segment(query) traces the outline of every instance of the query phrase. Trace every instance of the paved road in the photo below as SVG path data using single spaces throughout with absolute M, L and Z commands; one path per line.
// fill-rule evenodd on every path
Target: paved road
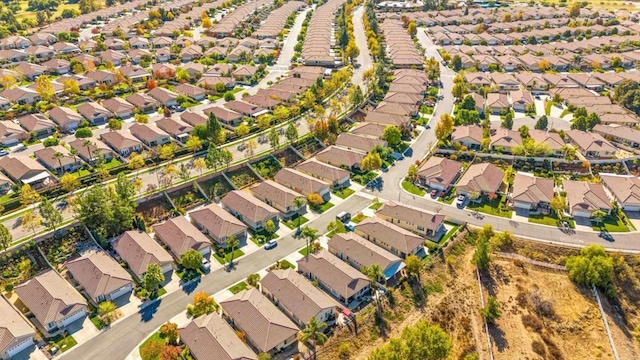
M 204 276 L 199 284 L 188 291 L 179 291 L 169 294 L 154 305 L 151 305 L 136 315 L 126 318 L 98 336 L 66 352 L 63 356 L 70 359 L 88 360 L 107 359 L 113 360 L 124 359 L 142 341 L 157 328 L 180 312 L 184 311 L 186 307 L 192 300 L 193 293 L 202 291 L 212 294 L 216 293 L 246 278 L 249 274 L 257 272 L 305 246 L 305 239 L 295 239 L 289 235 L 278 240 L 278 246 L 271 250 L 261 249 L 253 253 L 240 258 L 235 270 L 227 274 L 225 269 L 221 269 Z M 335 206 L 319 217 L 309 222 L 309 226 L 319 229 L 324 230 L 329 222 L 341 211 L 356 213 L 371 204 L 371 200 L 354 194 L 349 200 Z
M 366 85 L 363 80 L 363 72 L 373 67 L 373 61 L 370 53 L 369 52 L 366 35 L 363 22 L 363 17 L 365 8 L 361 6 L 354 11 L 353 15 L 354 35 L 356 44 L 360 51 L 359 55 L 356 59 L 360 67 L 354 70 L 352 81 L 352 83 L 362 87 L 363 92 L 366 92 Z

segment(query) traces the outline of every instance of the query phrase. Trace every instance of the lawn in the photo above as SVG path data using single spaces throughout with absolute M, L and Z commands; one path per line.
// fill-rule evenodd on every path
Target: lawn
M 90 318 L 91 322 L 95 325 L 98 330 L 100 330 L 104 328 L 106 326 L 104 322 L 100 319 L 99 315 L 95 314 L 94 314 L 90 316 Z
M 456 195 L 455 188 L 452 188 L 443 196 L 438 197 L 437 201 L 440 202 L 448 204 L 452 204 L 456 197 Z
M 71 348 L 77 344 L 76 340 L 70 335 L 65 336 L 67 337 L 62 337 L 62 335 L 58 335 L 51 339 L 51 340 L 59 350 L 63 353 Z
M 105 162 L 104 164 L 104 168 L 107 169 L 109 169 L 118 166 L 122 164 L 122 162 L 118 160 L 118 159 L 114 157 L 109 162 Z
M 403 189 L 408 192 L 412 194 L 417 195 L 421 197 L 425 195 L 426 193 L 424 190 L 416 186 L 410 182 L 408 181 L 403 181 L 402 184 Z
M 321 214 L 328 210 L 334 206 L 334 204 L 330 202 L 327 202 L 322 205 L 318 206 L 312 206 L 312 209 L 316 212 Z
M 91 174 L 91 172 L 89 170 L 85 169 L 81 169 L 74 173 L 76 173 L 80 177 L 86 176 Z
M 468 209 L 473 210 L 491 215 L 503 217 L 507 218 L 511 218 L 512 210 L 508 209 L 500 211 L 499 207 L 500 203 L 505 203 L 507 197 L 503 196 L 492 200 L 486 200 L 484 199 L 479 203 L 470 202 L 467 206 Z M 502 206 L 505 208 L 507 206 Z
M 225 257 L 223 258 L 217 251 L 213 252 L 213 256 L 219 263 L 223 265 L 227 263 L 231 260 L 231 251 L 227 249 L 225 249 Z M 245 254 L 242 250 L 238 249 L 237 249 L 233 252 L 235 253 L 234 258 L 235 260 Z
M 332 193 L 342 199 L 345 199 L 351 195 L 355 193 L 355 191 L 349 188 L 345 188 L 345 189 L 335 191 Z
M 305 246 L 304 248 L 298 251 L 301 255 L 306 256 L 308 254 L 308 250 L 309 248 Z M 324 247 L 320 247 L 319 250 L 322 250 L 323 248 Z
M 295 265 L 294 265 L 285 259 L 279 261 L 280 269 L 284 270 L 287 269 L 295 269 Z
M 0 198 L 0 203 L 3 203 L 9 200 L 18 196 L 18 194 L 14 192 L 6 194 L 1 197 Z
M 370 206 L 369 207 L 370 209 L 377 210 L 381 207 L 382 207 L 383 203 L 381 202 L 376 202 L 378 203 L 374 203 Z
M 453 227 L 441 238 L 439 242 L 442 243 L 446 242 L 458 229 L 460 226 L 460 225 L 453 223 L 445 221 L 445 224 Z
M 284 221 L 280 222 L 290 229 L 294 229 L 304 224 L 309 221 L 306 217 L 302 216 L 300 216 L 292 220 Z
M 352 222 L 357 224 L 364 220 L 368 217 L 360 213 L 351 219 Z
M 229 288 L 229 291 L 235 295 L 236 294 L 246 289 L 247 289 L 248 286 L 246 282 L 243 281 L 234 285 Z
M 592 230 L 597 231 L 605 230 L 610 233 L 615 232 L 629 232 L 630 230 L 628 226 L 624 224 L 620 218 L 615 218 L 611 216 L 604 217 L 603 223 L 597 223 L 592 220 Z
M 550 215 L 537 214 L 535 215 L 530 215 L 528 222 L 545 225 L 552 226 L 560 226 L 560 221 L 557 217 Z M 571 219 L 565 219 L 571 228 L 575 228 L 575 222 Z

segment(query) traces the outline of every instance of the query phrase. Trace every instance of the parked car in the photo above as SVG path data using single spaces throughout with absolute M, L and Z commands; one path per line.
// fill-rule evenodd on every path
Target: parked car
M 336 219 L 344 223 L 345 223 L 349 222 L 351 218 L 351 214 L 347 212 L 343 211 L 344 212 L 340 212 L 336 217 Z
M 5 156 L 9 154 L 10 153 L 6 150 L 0 150 L 0 156 Z
M 349 232 L 353 232 L 355 229 L 355 225 L 354 227 L 353 223 L 349 222 L 350 223 L 345 224 L 345 229 Z
M 458 208 L 462 208 L 464 205 L 466 198 L 466 196 L 464 195 L 459 195 L 456 200 L 455 203 L 455 204 Z
M 207 259 L 203 258 L 202 260 L 201 267 L 202 270 L 207 273 L 211 270 L 211 265 L 209 261 Z
M 269 240 L 264 246 L 265 249 L 268 250 L 273 248 L 277 246 L 277 244 L 276 240 Z
M 436 198 L 438 193 L 438 190 L 434 189 L 430 192 L 430 196 L 433 198 Z

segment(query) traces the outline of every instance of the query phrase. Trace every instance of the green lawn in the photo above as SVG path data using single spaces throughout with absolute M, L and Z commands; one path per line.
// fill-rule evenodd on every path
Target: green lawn
M 440 202 L 448 204 L 452 204 L 456 197 L 455 187 L 453 188 L 452 188 L 443 196 L 438 197 L 437 201 Z
M 408 192 L 412 194 L 417 195 L 421 197 L 425 195 L 426 194 L 425 190 L 422 189 L 416 186 L 410 182 L 408 181 L 403 181 L 402 184 L 403 189 Z
M 308 248 L 305 246 L 304 248 L 298 251 L 301 255 L 306 256 L 308 253 Z M 324 247 L 320 247 L 319 250 L 322 250 L 323 248 Z
M 280 222 L 290 229 L 294 229 L 304 224 L 309 221 L 306 217 L 302 216 L 298 216 L 300 217 L 294 218 L 293 220 L 285 221 Z
M 499 209 L 499 204 L 506 201 L 506 197 L 502 196 L 492 200 L 487 200 L 483 199 L 480 203 L 471 202 L 467 205 L 467 209 L 474 210 L 488 214 L 507 218 L 511 218 L 512 210 L 508 209 L 501 211 Z
M 449 225 L 453 227 L 441 238 L 439 242 L 442 243 L 443 243 L 451 237 L 457 231 L 460 226 L 460 225 L 449 222 L 445 222 L 446 225 Z
M 371 209 L 376 210 L 378 210 L 381 206 L 382 208 L 383 203 L 381 202 L 377 202 L 379 203 L 375 203 L 368 207 Z
M 246 289 L 247 289 L 248 286 L 246 282 L 242 281 L 242 282 L 236 284 L 229 288 L 229 291 L 233 293 L 234 295 Z
M 224 259 L 217 251 L 212 252 L 214 257 L 219 263 L 223 265 L 227 263 L 231 260 L 231 251 L 226 249 L 225 250 L 225 255 Z M 239 249 L 237 249 L 233 252 L 235 253 L 234 258 L 234 260 L 244 255 L 243 251 Z
M 104 165 L 105 169 L 109 169 L 120 165 L 123 163 L 114 157 L 113 159 L 108 162 L 104 163 Z
M 0 203 L 3 203 L 18 196 L 18 194 L 14 192 L 6 194 L 1 197 L 0 198 Z
M 362 214 L 358 214 L 350 220 L 352 221 L 352 222 L 357 224 L 366 219 L 368 217 Z
M 80 170 L 73 173 L 77 174 L 80 177 L 86 176 L 91 174 L 92 173 L 88 170 L 84 169 L 80 169 Z
M 334 206 L 334 204 L 330 202 L 327 202 L 322 205 L 317 207 L 313 206 L 312 205 L 312 209 L 316 212 L 321 214 L 328 210 Z
M 104 322 L 100 319 L 99 315 L 95 314 L 94 314 L 90 316 L 90 318 L 91 322 L 95 325 L 98 330 L 100 330 L 104 328 L 106 326 Z
M 351 195 L 355 193 L 355 191 L 349 188 L 345 188 L 345 189 L 335 191 L 332 193 L 342 199 L 345 199 Z
M 285 259 L 279 261 L 280 267 L 280 269 L 287 269 L 292 268 L 290 269 L 295 269 L 295 265 L 294 265 Z
M 58 335 L 51 339 L 52 342 L 54 342 L 56 347 L 63 353 L 71 348 L 77 344 L 76 340 L 70 335 L 65 336 L 67 337 L 62 337 L 62 335 Z
M 606 216 L 602 223 L 597 223 L 592 220 L 592 230 L 597 231 L 605 230 L 610 233 L 615 232 L 629 232 L 630 230 L 628 226 L 624 224 L 620 218 L 615 218 L 611 216 Z
M 528 222 L 545 225 L 552 226 L 560 226 L 560 220 L 556 217 L 552 215 L 547 215 L 538 214 L 534 215 L 530 215 Z M 571 228 L 575 228 L 575 222 L 571 219 L 564 219 L 568 223 Z

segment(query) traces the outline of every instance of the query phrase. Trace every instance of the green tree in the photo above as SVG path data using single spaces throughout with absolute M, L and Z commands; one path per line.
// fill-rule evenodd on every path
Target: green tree
M 203 256 L 201 253 L 194 249 L 190 249 L 181 256 L 180 262 L 183 267 L 189 270 L 196 270 L 200 268 L 202 264 Z
M 270 144 L 273 149 L 273 150 L 277 150 L 278 147 L 280 142 L 280 136 L 276 130 L 275 127 L 272 127 L 269 132 L 268 136 Z
M 207 120 L 206 127 L 207 132 L 209 141 L 216 145 L 220 145 L 224 143 L 225 139 L 225 134 L 224 130 L 222 126 L 217 118 L 214 113 L 210 113 Z
M 39 201 L 40 199 L 40 194 L 35 190 L 28 184 L 26 184 L 21 187 L 20 193 L 21 199 L 21 203 L 26 206 L 33 204 Z
M 413 164 L 409 167 L 406 179 L 411 182 L 415 182 L 417 180 L 417 176 L 418 168 L 415 164 Z
M 613 258 L 608 255 L 603 247 L 599 245 L 591 245 L 582 248 L 579 255 L 571 256 L 566 260 L 566 267 L 569 273 L 569 277 L 575 282 L 581 285 L 585 285 L 590 286 L 594 285 L 606 292 L 608 296 L 615 296 L 615 287 L 613 283 L 613 277 L 614 271 L 613 262 Z
M 547 130 L 548 128 L 548 119 L 546 115 L 543 115 L 537 120 L 535 125 L 534 128 L 540 130 Z
M 290 143 L 291 143 L 295 142 L 298 138 L 298 131 L 296 127 L 292 121 L 287 127 L 285 131 L 285 136 Z
M 147 268 L 147 270 L 144 275 L 142 282 L 145 289 L 151 293 L 155 293 L 158 289 L 160 285 L 164 282 L 165 278 L 159 265 L 155 264 L 150 264 Z
M 578 2 L 572 2 L 568 9 L 568 16 L 571 18 L 576 18 L 580 16 L 580 14 L 581 4 Z
M 300 229 L 300 225 L 301 223 L 300 219 L 301 213 L 305 208 L 305 206 L 307 202 L 305 198 L 303 197 L 297 197 L 293 199 L 292 204 L 296 209 L 296 214 L 297 226 L 298 230 Z
M 602 226 L 602 223 L 604 219 L 607 215 L 608 214 L 601 210 L 597 210 L 591 213 L 591 219 Z
M 310 253 L 311 249 L 311 245 L 319 238 L 318 231 L 317 229 L 312 228 L 308 226 L 306 226 L 302 228 L 301 233 L 301 237 L 305 239 L 306 240 L 307 248 L 307 253 Z
M 260 275 L 256 273 L 254 273 L 249 275 L 248 276 L 246 280 L 247 280 L 247 284 L 255 288 L 258 288 L 258 285 L 260 281 Z
M 361 88 L 357 85 L 356 84 L 351 95 L 350 99 L 353 106 L 356 107 L 360 105 L 364 100 L 364 96 Z
M 268 233 L 273 234 L 276 230 L 276 226 L 274 222 L 271 219 L 267 221 L 265 225 L 265 229 Z
M 114 312 L 117 308 L 117 306 L 111 301 L 102 301 L 98 306 L 98 312 L 103 322 L 108 325 L 109 324 L 114 320 Z
M 316 346 L 324 344 L 328 338 L 323 331 L 327 326 L 325 322 L 319 323 L 316 317 L 312 317 L 306 325 L 304 329 L 300 332 L 299 336 L 299 340 L 304 343 L 308 343 L 311 347 L 313 354 L 314 359 L 317 359 Z
M 447 359 L 450 354 L 453 344 L 451 339 L 438 325 L 431 325 L 424 320 L 419 322 L 414 326 L 408 326 L 403 330 L 400 338 L 392 338 L 390 342 L 374 350 L 367 360 L 388 360 L 409 359 L 432 360 L 442 360 Z
M 503 120 L 500 127 L 511 130 L 513 127 L 513 116 L 511 112 L 512 111 L 508 111 Z
M 235 249 L 239 246 L 240 242 L 234 235 L 230 235 L 225 241 L 225 243 L 226 247 L 230 249 L 231 253 L 231 257 L 229 262 L 229 266 L 233 268 L 235 253 Z
M 384 130 L 382 138 L 387 142 L 389 146 L 395 149 L 398 149 L 399 145 L 403 144 L 402 143 L 402 133 L 398 127 L 394 126 L 387 126 Z
M 113 118 L 109 120 L 107 126 L 111 131 L 116 130 L 121 130 L 122 128 L 122 121 L 121 121 L 117 119 Z
M 381 305 L 380 295 L 378 291 L 380 287 L 379 280 L 384 280 L 384 273 L 379 264 L 374 264 L 368 267 L 362 267 L 360 271 L 367 276 L 371 282 L 371 286 L 374 293 L 373 297 L 376 301 L 377 306 L 376 310 L 379 314 L 382 310 Z
M 491 260 L 489 252 L 489 244 L 488 239 L 481 237 L 477 242 L 476 246 L 476 250 L 473 256 L 472 263 L 477 266 L 480 271 L 484 271 L 488 270 Z
M 420 275 L 420 270 L 422 266 L 421 260 L 414 254 L 410 254 L 406 257 L 405 261 L 406 269 L 410 277 L 415 277 L 413 278 L 419 279 Z
M 38 208 L 40 216 L 42 217 L 42 223 L 47 230 L 53 231 L 62 223 L 63 219 L 61 213 L 57 210 L 55 208 L 49 199 L 45 197 L 40 203 Z
M 377 170 L 381 168 L 383 163 L 379 153 L 371 152 L 365 156 L 361 162 L 360 167 L 362 170 L 369 171 L 373 171 Z
M 496 298 L 492 296 L 490 296 L 485 307 L 481 310 L 481 314 L 486 321 L 490 323 L 494 323 L 501 315 L 501 312 L 499 304 Z
M 0 224 L 0 246 L 1 246 L 3 250 L 7 250 L 11 244 L 13 240 L 12 236 L 8 229 L 2 224 Z
M 327 232 L 334 233 L 332 234 L 342 233 L 346 233 L 347 231 L 345 226 L 343 222 L 339 220 L 333 220 L 328 224 L 326 228 Z
M 448 114 L 441 114 L 440 120 L 436 126 L 435 133 L 438 140 L 443 141 L 449 138 L 453 131 L 454 125 L 454 119 Z

